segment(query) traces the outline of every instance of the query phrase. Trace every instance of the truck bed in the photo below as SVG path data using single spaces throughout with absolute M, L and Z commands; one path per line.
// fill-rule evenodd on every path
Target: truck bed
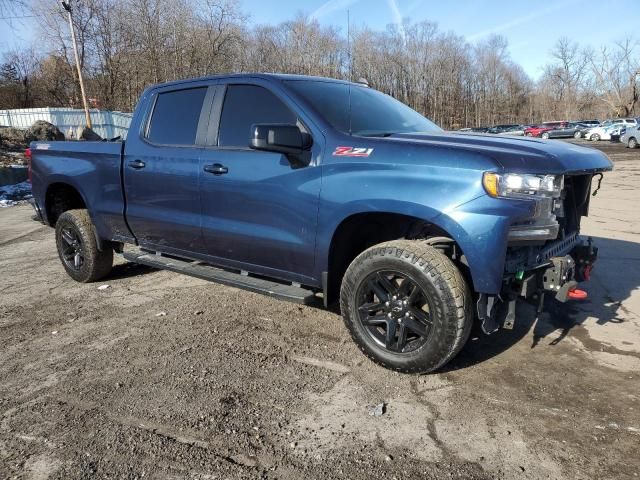
M 52 205 L 44 200 L 47 190 L 57 182 L 68 184 L 75 188 L 81 195 L 85 205 L 91 205 L 90 212 L 98 234 L 101 238 L 110 239 L 119 237 L 130 238 L 131 234 L 126 225 L 124 215 L 125 203 L 121 179 L 122 157 L 124 142 L 88 141 L 52 141 L 31 143 L 32 161 L 33 195 L 38 205 Z M 42 211 L 45 216 L 50 212 Z

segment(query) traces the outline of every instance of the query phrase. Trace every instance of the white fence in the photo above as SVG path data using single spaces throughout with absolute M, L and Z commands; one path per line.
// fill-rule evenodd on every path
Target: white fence
M 39 108 L 4 110 L 0 110 L 0 126 L 9 126 L 24 129 L 29 128 L 36 120 L 43 120 L 53 124 L 64 133 L 67 138 L 77 138 L 78 128 L 82 128 L 86 123 L 84 110 L 68 108 Z M 90 113 L 94 132 L 104 138 L 113 138 L 119 136 L 126 138 L 132 114 L 114 111 L 91 109 Z

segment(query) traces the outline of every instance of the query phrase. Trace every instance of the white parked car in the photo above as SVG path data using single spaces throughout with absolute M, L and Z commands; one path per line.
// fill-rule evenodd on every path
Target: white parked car
M 610 126 L 614 124 L 621 124 L 627 126 L 633 125 L 634 126 L 638 124 L 638 119 L 636 118 L 618 118 L 616 119 L 608 119 L 604 121 L 598 125 L 597 126 L 605 127 Z
M 624 144 L 629 148 L 634 149 L 640 145 L 640 126 L 633 127 L 627 127 L 625 132 L 620 138 L 620 142 Z
M 593 141 L 606 140 L 611 140 L 611 134 L 618 132 L 619 135 L 619 130 L 627 124 L 623 123 L 614 123 L 607 126 L 600 126 L 592 128 L 584 132 L 584 137 L 589 140 Z

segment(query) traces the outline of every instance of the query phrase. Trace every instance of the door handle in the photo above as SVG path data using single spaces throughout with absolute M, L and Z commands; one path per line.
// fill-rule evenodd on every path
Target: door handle
M 145 167 L 146 166 L 144 162 L 140 160 L 136 160 L 129 162 L 129 166 L 135 169 L 141 169 Z
M 220 175 L 228 173 L 228 168 L 225 166 L 218 163 L 216 163 L 216 164 L 204 166 L 204 171 L 216 175 Z

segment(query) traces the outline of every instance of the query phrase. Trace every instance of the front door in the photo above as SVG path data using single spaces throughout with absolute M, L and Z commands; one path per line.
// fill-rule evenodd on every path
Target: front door
M 230 84 L 219 86 L 212 113 L 219 121 L 210 121 L 211 125 L 220 124 L 211 146 L 203 151 L 200 161 L 201 176 L 200 193 L 202 216 L 202 232 L 207 252 L 224 264 L 253 272 L 310 284 L 314 265 L 315 242 L 320 184 L 320 168 L 314 164 L 300 165 L 283 154 L 249 149 L 251 125 L 259 123 L 280 124 L 302 124 L 290 105 L 266 87 L 253 84 Z

